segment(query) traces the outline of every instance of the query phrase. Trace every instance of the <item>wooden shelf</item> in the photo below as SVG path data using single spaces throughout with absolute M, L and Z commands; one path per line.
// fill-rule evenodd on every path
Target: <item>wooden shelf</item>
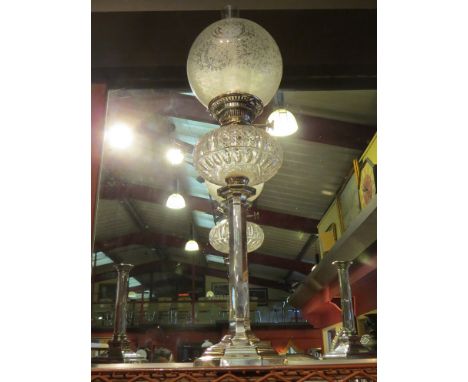
M 343 261 L 355 259 L 365 250 L 377 240 L 377 198 L 374 198 L 367 207 L 360 212 L 348 228 L 332 248 L 324 257 L 320 263 L 316 266 L 313 269 L 297 289 L 289 298 L 289 303 L 296 308 L 302 308 L 314 295 L 325 287 L 337 277 L 336 267 L 332 265 L 333 262 L 339 260 Z

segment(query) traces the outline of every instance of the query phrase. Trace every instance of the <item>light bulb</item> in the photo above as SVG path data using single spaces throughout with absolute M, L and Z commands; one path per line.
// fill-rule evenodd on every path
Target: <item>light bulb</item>
M 184 158 L 184 155 L 180 149 L 176 148 L 170 148 L 166 153 L 166 159 L 173 165 L 177 165 L 183 162 Z
M 296 132 L 298 129 L 297 121 L 292 113 L 285 109 L 279 109 L 270 114 L 268 118 L 268 122 L 273 122 L 274 124 L 273 128 L 268 128 L 268 133 L 274 136 L 282 136 L 280 137 L 288 136 Z
M 173 209 L 181 209 L 185 207 L 185 201 L 182 195 L 177 193 L 174 193 L 170 195 L 166 202 L 166 207 Z
M 116 123 L 108 128 L 105 135 L 106 141 L 113 147 L 119 149 L 124 149 L 130 146 L 133 141 L 133 133 L 130 127 L 123 123 Z
M 185 245 L 185 250 L 188 251 L 198 251 L 199 249 L 198 243 L 195 240 L 191 239 L 192 240 L 188 240 Z
M 131 299 L 135 299 L 137 297 L 136 292 L 132 291 L 128 292 L 128 298 Z

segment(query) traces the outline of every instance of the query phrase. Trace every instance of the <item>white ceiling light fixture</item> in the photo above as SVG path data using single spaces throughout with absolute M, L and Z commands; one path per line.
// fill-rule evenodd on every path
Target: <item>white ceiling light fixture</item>
M 191 239 L 187 241 L 185 245 L 185 250 L 191 252 L 197 251 L 199 250 L 199 246 L 197 242 L 195 240 Z
M 295 133 L 298 129 L 298 125 L 296 119 L 292 113 L 286 109 L 282 108 L 274 111 L 268 118 L 268 122 L 273 124 L 273 127 L 266 129 L 268 133 L 273 136 L 283 137 L 291 135 Z
M 132 129 L 125 123 L 120 122 L 112 125 L 106 130 L 105 136 L 105 140 L 113 147 L 119 149 L 125 149 L 129 147 L 132 143 L 134 138 Z
M 182 151 L 178 148 L 171 148 L 166 151 L 166 159 L 173 165 L 177 165 L 181 164 L 184 160 L 184 155 Z
M 166 202 L 166 207 L 170 208 L 171 209 L 180 209 L 185 208 L 186 205 L 185 200 L 181 194 L 177 193 L 172 193 L 168 198 Z
M 177 178 L 176 177 L 175 184 L 175 189 L 176 191 L 169 196 L 166 202 L 166 207 L 170 208 L 171 209 L 180 209 L 185 208 L 186 205 L 184 197 L 179 193 L 179 183 Z
M 187 241 L 185 245 L 185 251 L 192 252 L 199 251 L 199 246 L 196 240 L 195 239 L 195 235 L 193 223 L 191 225 L 191 236 L 190 240 Z

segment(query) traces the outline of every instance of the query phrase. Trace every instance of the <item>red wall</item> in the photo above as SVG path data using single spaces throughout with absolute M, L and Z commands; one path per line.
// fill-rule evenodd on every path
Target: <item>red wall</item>
M 350 269 L 350 279 L 355 308 L 355 314 L 359 316 L 377 308 L 377 258 L 374 256 L 370 259 L 368 264 L 360 264 Z M 341 311 L 338 306 L 333 303 L 331 299 L 340 297 L 338 280 L 336 280 L 327 287 L 323 288 L 320 292 L 313 296 L 307 304 L 302 309 L 302 315 L 316 328 L 322 328 L 341 322 Z

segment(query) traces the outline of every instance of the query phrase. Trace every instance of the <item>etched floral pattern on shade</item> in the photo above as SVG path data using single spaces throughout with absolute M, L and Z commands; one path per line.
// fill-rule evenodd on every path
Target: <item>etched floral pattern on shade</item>
M 187 75 L 192 90 L 201 103 L 207 106 L 212 99 L 223 94 L 232 93 L 248 93 L 260 98 L 264 105 L 268 104 L 278 89 L 282 75 L 282 59 L 278 46 L 270 34 L 261 26 L 249 20 L 238 18 L 228 18 L 216 22 L 205 28 L 195 40 L 190 50 L 187 62 Z

